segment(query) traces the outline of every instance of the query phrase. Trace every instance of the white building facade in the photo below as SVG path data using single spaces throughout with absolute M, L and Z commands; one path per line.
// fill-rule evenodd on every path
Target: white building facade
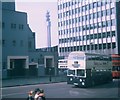
M 104 2 L 100 0 L 96 0 L 92 1 L 93 0 L 87 0 L 83 1 L 79 0 L 74 1 L 72 0 L 58 0 L 58 25 L 59 43 L 58 48 L 59 52 L 59 56 L 66 57 L 67 57 L 70 52 L 75 51 L 83 51 L 94 52 L 104 54 L 118 54 L 120 53 L 119 44 L 120 46 L 119 40 L 120 34 L 119 36 L 120 29 L 119 25 L 120 17 L 119 18 L 120 11 L 117 9 L 120 9 L 120 3 L 118 2 L 108 1 Z

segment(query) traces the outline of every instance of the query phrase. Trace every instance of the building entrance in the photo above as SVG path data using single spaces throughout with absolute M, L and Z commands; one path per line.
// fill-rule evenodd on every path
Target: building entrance
M 11 72 L 11 76 L 24 76 L 25 74 L 25 66 L 26 62 L 25 64 L 26 60 L 24 59 L 10 59 L 10 66 Z
M 46 58 L 46 66 L 45 64 L 46 68 L 45 73 L 47 75 L 54 75 L 55 71 L 53 70 L 55 70 L 53 66 L 53 58 Z
M 7 67 L 8 73 L 8 77 L 19 77 L 27 75 L 26 74 L 26 70 L 28 67 L 28 57 L 26 56 L 9 56 L 8 59 L 8 69 Z

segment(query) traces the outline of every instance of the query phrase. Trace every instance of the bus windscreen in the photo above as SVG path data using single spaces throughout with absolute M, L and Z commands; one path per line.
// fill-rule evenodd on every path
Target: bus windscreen
M 85 76 L 85 70 L 79 69 L 77 69 L 77 76 Z
M 75 70 L 72 70 L 68 69 L 68 75 L 75 75 Z

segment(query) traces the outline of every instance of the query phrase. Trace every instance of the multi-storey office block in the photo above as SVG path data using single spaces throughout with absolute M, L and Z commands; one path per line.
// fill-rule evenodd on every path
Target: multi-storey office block
M 59 46 L 58 44 L 59 50 L 59 56 L 62 56 L 67 57 L 70 52 L 73 51 L 84 51 L 100 53 L 104 54 L 119 54 L 120 52 L 120 40 L 119 42 L 120 34 L 120 15 L 120 11 L 117 9 L 120 9 L 120 2 L 100 0 L 96 0 L 92 1 L 93 0 L 87 0 L 83 1 L 79 0 L 74 1 L 72 0 L 58 0 L 58 26 L 59 42 Z

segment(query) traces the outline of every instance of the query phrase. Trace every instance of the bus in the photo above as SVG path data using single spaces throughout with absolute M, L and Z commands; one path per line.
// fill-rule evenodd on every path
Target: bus
M 112 75 L 113 79 L 115 79 L 118 78 L 116 79 L 120 78 L 120 55 L 118 54 L 112 54 L 112 64 L 113 66 L 112 71 Z
M 112 81 L 112 65 L 111 56 L 109 55 L 104 55 L 92 53 L 90 53 L 79 51 L 74 51 L 76 52 L 71 52 L 68 57 L 68 63 L 67 80 L 67 84 L 72 84 L 76 86 L 83 87 L 88 87 L 96 85 L 101 84 Z

